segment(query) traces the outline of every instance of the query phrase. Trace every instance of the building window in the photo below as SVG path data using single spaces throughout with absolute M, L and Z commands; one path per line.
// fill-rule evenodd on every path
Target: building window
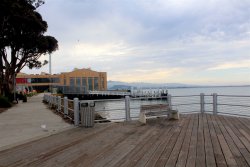
M 66 85 L 66 78 L 64 78 L 64 85 Z
M 59 83 L 60 81 L 60 79 L 58 78 L 51 78 L 51 82 L 54 83 Z
M 92 91 L 93 89 L 93 79 L 94 78 L 90 77 L 88 79 L 88 90 Z
M 101 80 L 102 88 L 105 89 L 104 82 L 104 78 L 101 78 Z
M 70 80 L 70 86 L 75 86 L 75 78 L 71 77 Z
M 99 90 L 98 77 L 95 77 L 94 80 L 94 90 Z
M 85 91 L 87 87 L 87 78 L 86 77 L 82 77 L 82 88 L 83 86 Z
M 31 78 L 31 83 L 50 83 L 50 79 L 48 78 Z
M 76 86 L 80 87 L 81 85 L 81 78 L 78 78 L 77 76 L 76 81 Z

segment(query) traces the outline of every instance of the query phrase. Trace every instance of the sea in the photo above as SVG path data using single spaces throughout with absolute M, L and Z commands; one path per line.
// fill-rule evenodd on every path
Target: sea
M 207 95 L 215 93 L 223 95 L 249 95 L 250 97 L 250 86 L 222 86 L 218 87 L 203 87 L 185 88 L 170 88 L 168 89 L 168 93 L 174 96 L 191 95 L 199 95 L 200 93 L 209 94 Z
M 224 114 L 236 115 L 245 116 L 250 116 L 250 86 L 229 86 L 225 87 L 222 86 L 218 87 L 205 87 L 183 88 L 171 88 L 167 89 L 169 94 L 171 94 L 172 108 L 179 111 L 181 113 L 191 113 L 200 112 L 201 107 L 200 102 L 200 94 L 203 93 L 205 94 L 204 100 L 205 102 L 205 112 L 209 113 L 213 113 L 213 94 L 216 93 L 217 95 L 217 109 L 219 113 Z M 95 110 L 103 117 L 109 120 L 116 121 L 125 119 L 125 99 L 116 99 L 114 100 L 97 100 L 95 103 Z M 139 115 L 141 105 L 154 104 L 167 104 L 167 100 L 165 99 L 150 100 L 146 99 L 141 100 L 135 99 L 130 99 L 130 114 L 132 118 L 137 119 Z M 155 90 L 150 89 L 151 92 Z

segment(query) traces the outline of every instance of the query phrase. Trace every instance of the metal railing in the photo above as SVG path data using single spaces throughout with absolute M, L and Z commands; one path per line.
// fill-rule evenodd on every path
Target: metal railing
M 170 96 L 171 98 L 171 105 L 177 109 L 182 113 L 193 113 L 193 112 L 197 113 L 199 112 L 203 113 L 224 114 L 234 115 L 241 116 L 250 116 L 250 96 L 236 95 L 218 95 L 215 93 L 211 95 L 206 95 L 202 93 L 199 95 L 175 96 Z
M 206 95 L 202 93 L 199 95 L 173 96 L 169 95 L 160 99 L 156 97 L 148 99 L 147 97 L 137 98 L 132 98 L 128 96 L 122 99 L 116 99 L 90 100 L 95 103 L 95 112 L 99 114 L 102 117 L 112 121 L 117 121 L 119 120 L 124 121 L 129 121 L 132 119 L 138 119 L 141 105 L 150 104 L 168 104 L 170 109 L 178 110 L 181 113 L 203 113 L 222 114 L 226 114 L 240 116 L 250 117 L 250 96 L 232 95 L 216 95 L 218 94 Z M 62 98 L 59 96 L 46 95 L 45 93 L 44 97 L 44 101 L 48 102 L 48 103 L 51 108 L 56 108 L 58 112 L 62 113 L 64 116 L 73 120 L 75 125 L 79 125 L 79 104 L 87 100 L 81 101 L 80 102 L 78 98 L 74 98 L 74 100 L 70 100 L 66 97 Z
M 48 104 L 49 108 L 54 109 L 60 114 L 62 114 L 64 117 L 74 121 L 74 115 L 76 111 L 79 109 L 75 107 L 74 100 L 71 100 L 66 97 L 62 98 L 60 97 L 62 96 L 54 96 L 50 94 L 44 94 L 43 101 Z

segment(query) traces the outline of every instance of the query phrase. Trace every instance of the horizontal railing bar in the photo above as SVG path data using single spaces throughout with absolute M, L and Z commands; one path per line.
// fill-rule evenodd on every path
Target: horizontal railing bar
M 250 98 L 250 96 L 242 95 L 216 95 L 218 96 L 231 97 L 246 97 Z
M 107 110 L 95 110 L 96 112 L 107 111 L 125 111 L 125 109 L 111 109 Z
M 201 103 L 184 103 L 182 104 L 174 104 L 171 106 L 175 106 L 188 105 L 196 105 Z
M 221 103 L 216 104 L 219 105 L 229 106 L 233 106 L 246 107 L 250 107 L 249 105 L 243 105 L 233 104 L 229 104 L 223 103 L 225 104 Z
M 250 117 L 250 115 L 240 114 L 233 113 L 221 112 L 217 112 L 220 114 L 233 115 L 239 116 Z
M 201 95 L 184 95 L 180 96 L 172 96 L 172 98 L 175 97 L 199 97 Z

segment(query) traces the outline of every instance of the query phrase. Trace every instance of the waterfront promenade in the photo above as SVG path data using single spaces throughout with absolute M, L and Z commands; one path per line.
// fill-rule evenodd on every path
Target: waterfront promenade
M 97 167 L 105 166 L 109 167 L 116 166 L 132 167 L 137 166 L 141 167 L 146 166 L 150 167 L 155 166 L 182 167 L 186 166 L 188 167 L 219 166 L 223 167 L 230 166 L 250 166 L 250 120 L 247 118 L 240 118 L 228 116 L 220 116 L 208 114 L 192 114 L 188 115 L 181 115 L 180 120 L 169 120 L 165 118 L 153 119 L 148 120 L 146 125 L 140 125 L 137 121 L 125 123 L 112 123 L 96 124 L 94 128 L 75 128 L 47 137 L 0 152 L 0 166 L 76 166 Z
M 28 99 L 27 104 L 21 101 L 6 111 L 0 113 L 0 150 L 2 150 L 27 142 L 57 133 L 61 131 L 70 128 L 74 126 L 67 123 L 60 117 L 52 112 L 51 110 L 47 109 L 47 106 L 42 103 L 43 94 L 39 94 Z

